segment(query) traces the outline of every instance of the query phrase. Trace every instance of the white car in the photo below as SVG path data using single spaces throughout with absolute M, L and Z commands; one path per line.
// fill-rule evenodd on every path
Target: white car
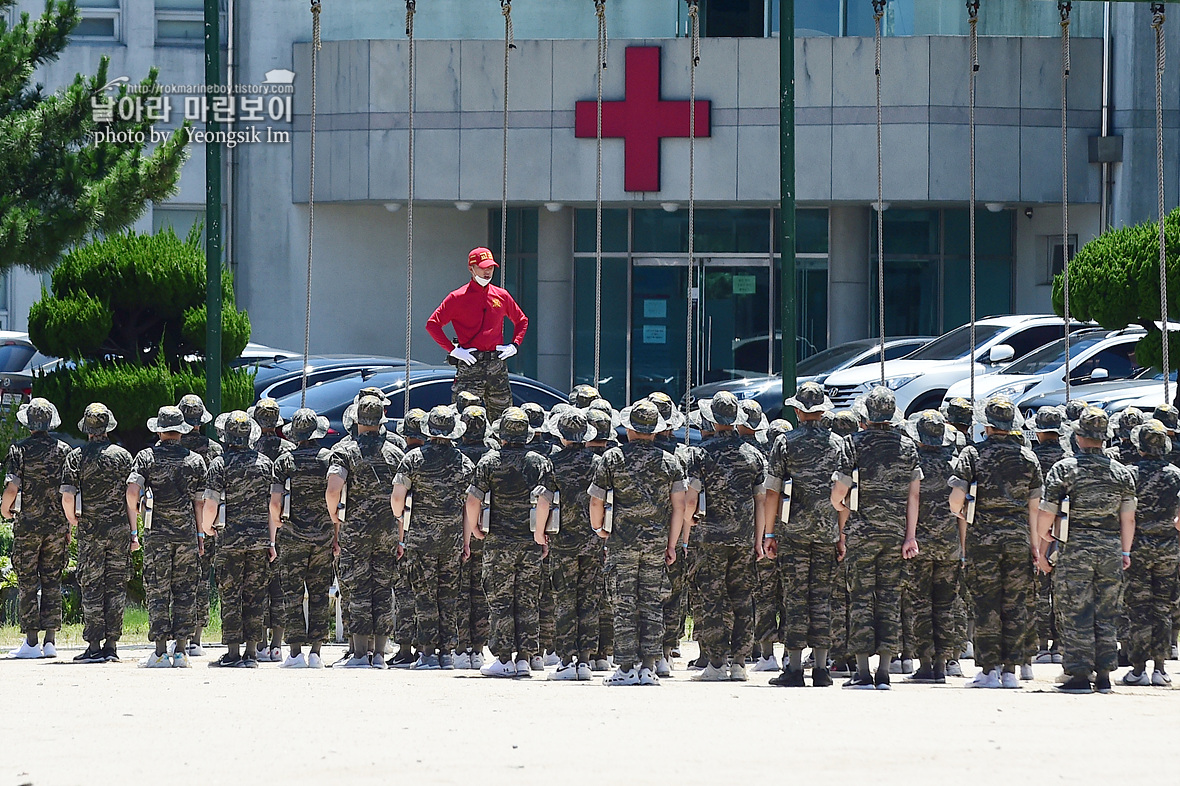
M 1136 345 L 1146 332 L 1138 326 L 1119 331 L 1109 332 L 1101 329 L 1083 330 L 1071 333 L 1069 338 L 1070 356 L 1070 385 L 1080 385 L 1107 380 L 1126 380 L 1143 370 L 1135 361 L 1134 352 Z M 1039 349 L 976 382 L 975 394 L 977 402 L 993 396 L 1004 396 L 1019 406 L 1026 400 L 1065 388 L 1065 341 L 1064 337 Z M 963 380 L 951 386 L 943 398 L 970 397 L 969 381 Z
M 885 363 L 885 385 L 895 392 L 898 408 L 907 415 L 923 409 L 939 407 L 948 389 L 956 383 L 970 376 L 971 362 L 975 363 L 977 376 L 991 373 L 1049 343 L 1062 338 L 1065 333 L 1063 319 L 1050 315 L 1012 315 L 985 318 L 977 321 L 975 347 L 971 346 L 969 324 L 956 328 L 908 356 Z M 879 383 L 880 373 L 876 363 L 834 372 L 825 382 L 830 397 L 837 408 L 848 408 L 856 398 Z M 1073 322 L 1070 331 L 1088 327 L 1082 323 Z

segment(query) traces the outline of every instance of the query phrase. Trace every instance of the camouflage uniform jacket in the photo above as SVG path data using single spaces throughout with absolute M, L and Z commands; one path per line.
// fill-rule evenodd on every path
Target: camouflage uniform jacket
M 844 439 L 813 421 L 802 421 L 797 428 L 779 437 L 771 449 L 768 465 L 767 488 L 781 493 L 787 480 L 792 480 L 790 520 L 785 525 L 775 519 L 775 534 L 803 542 L 835 542 L 838 538 L 838 515 L 830 500 L 833 473 L 837 470 Z
M 22 503 L 17 519 L 20 532 L 43 535 L 64 534 L 69 526 L 62 507 L 59 487 L 66 458 L 70 450 L 69 445 L 45 432 L 39 432 L 16 442 L 10 447 L 6 467 L 6 483 L 15 483 L 20 491 Z
M 264 433 L 258 439 L 253 449 L 262 454 L 272 461 L 276 460 L 281 453 L 291 451 L 297 448 L 295 444 L 283 438 L 276 433 Z
M 591 496 L 605 500 L 608 490 L 614 490 L 614 514 L 610 548 L 636 546 L 666 548 L 672 511 L 671 494 L 681 492 L 687 488 L 684 467 L 675 457 L 650 441 L 638 440 L 606 451 L 594 474 L 594 481 L 588 492 Z
M 1057 514 L 1062 498 L 1070 497 L 1070 531 L 1104 532 L 1117 535 L 1120 531 L 1119 516 L 1121 512 L 1134 512 L 1136 508 L 1136 496 L 1135 479 L 1130 469 L 1105 455 L 1100 448 L 1082 448 L 1073 456 L 1062 460 L 1053 467 L 1045 481 L 1045 489 L 1040 508 Z
M 695 542 L 733 546 L 753 546 L 755 530 L 755 505 L 760 504 L 765 490 L 766 461 L 761 452 L 733 430 L 721 432 L 702 443 L 701 483 L 706 502 L 705 513 L 701 522 L 692 528 L 691 539 Z
M 225 493 L 225 528 L 219 539 L 219 548 L 252 548 L 265 547 L 269 541 L 269 505 L 274 469 L 273 463 L 266 455 L 254 450 L 231 446 L 225 453 L 213 460 L 209 466 L 204 495 L 205 499 L 219 500 Z
M 560 492 L 560 532 L 550 536 L 550 550 L 568 554 L 594 554 L 602 549 L 602 540 L 592 531 L 589 513 L 589 492 L 600 457 L 584 446 L 573 445 L 564 448 L 550 457 L 553 464 L 556 490 Z
M 349 440 L 343 440 L 334 447 L 330 459 L 329 475 L 337 474 L 347 482 L 347 507 L 342 532 L 369 534 L 392 533 L 395 523 L 390 503 L 394 475 L 404 455 L 395 445 L 378 432 L 367 432 Z
M 1138 464 L 1142 458 L 1138 450 L 1130 440 L 1130 438 L 1119 442 L 1115 445 L 1108 449 L 1108 455 L 1117 460 L 1125 466 L 1130 467 Z
M 413 494 L 413 505 L 405 542 L 407 548 L 418 552 L 435 554 L 458 553 L 462 545 L 464 511 L 467 495 L 466 491 L 474 470 L 474 465 L 458 448 L 450 444 L 430 442 L 421 447 L 412 449 L 403 457 L 393 484 L 403 486 Z
M 1042 471 L 1042 475 L 1046 477 L 1053 466 L 1062 459 L 1074 455 L 1068 448 L 1068 443 L 1060 440 L 1055 441 L 1051 441 L 1035 443 L 1031 449 L 1038 460 Z
M 851 486 L 853 469 L 859 469 L 859 509 L 857 515 L 849 519 L 848 530 L 858 536 L 869 537 L 878 535 L 902 538 L 905 532 L 909 485 L 914 480 L 921 480 L 922 474 L 918 461 L 916 444 L 899 429 L 871 427 L 853 434 L 846 438 L 837 471 L 832 478 Z
M 190 432 L 181 436 L 180 442 L 183 446 L 196 453 L 208 464 L 215 458 L 222 455 L 224 450 L 221 444 L 195 429 Z
M 916 537 L 923 555 L 931 559 L 942 561 L 958 560 L 961 556 L 958 520 L 950 511 L 948 482 L 952 475 L 952 463 L 955 459 L 956 446 L 936 447 L 919 445 L 918 450 L 919 463 L 923 473 L 921 487 Z
M 330 467 L 331 450 L 320 446 L 315 440 L 298 445 L 294 451 L 284 452 L 274 462 L 271 492 L 283 494 L 286 490 L 286 484 L 290 481 L 289 519 L 284 521 L 281 536 L 285 541 L 289 539 L 305 543 L 325 544 L 333 540 L 334 526 L 325 504 L 326 476 Z
M 497 449 L 498 445 L 493 442 L 489 439 L 475 442 L 460 441 L 457 447 L 474 465 L 478 464 L 479 460 L 488 452 L 493 449 Z
M 132 457 L 128 451 L 106 439 L 95 439 L 69 453 L 62 473 L 60 492 L 82 494 L 82 514 L 79 520 L 79 530 L 83 537 L 108 537 L 115 535 L 125 539 L 128 535 L 128 525 L 126 503 L 127 477 L 131 469 Z
M 199 499 L 205 487 L 207 468 L 203 459 L 174 440 L 166 441 L 161 440 L 152 447 L 143 449 L 135 456 L 127 482 L 151 490 L 153 497 L 153 522 L 150 537 L 180 542 L 196 539 L 196 522 L 193 504 Z
M 1174 523 L 1180 504 L 1180 470 L 1164 458 L 1141 457 L 1138 465 L 1131 468 L 1136 477 L 1136 535 L 1168 536 L 1174 539 L 1178 536 Z
M 545 496 L 551 501 L 556 484 L 551 459 L 525 445 L 508 445 L 502 448 L 491 450 L 476 465 L 468 493 L 482 499 L 487 492 L 491 492 L 490 530 L 485 539 L 485 548 L 508 547 L 534 543 L 534 535 L 529 529 L 529 515 L 535 500 L 540 496 Z
M 968 525 L 968 540 L 983 545 L 998 545 L 1029 541 L 1028 503 L 1041 497 L 1044 483 L 1039 461 L 1030 448 L 1024 448 L 1017 436 L 991 436 L 982 443 L 965 448 L 953 464 L 953 476 L 947 481 L 950 486 L 969 492 L 971 483 L 977 483 L 976 502 L 974 522 Z

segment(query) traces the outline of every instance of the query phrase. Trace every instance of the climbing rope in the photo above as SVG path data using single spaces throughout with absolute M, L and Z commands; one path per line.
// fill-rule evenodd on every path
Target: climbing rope
M 510 51 L 515 48 L 511 8 L 511 0 L 500 0 L 501 9 L 505 24 L 503 103 L 503 154 L 500 257 L 499 278 L 500 285 L 504 285 L 504 266 L 506 262 L 507 236 L 508 182 L 509 165 L 508 160 L 509 98 Z
M 976 396 L 975 382 L 976 372 L 976 363 L 974 355 L 977 340 L 976 333 L 976 145 L 976 122 L 975 117 L 977 86 L 977 76 L 979 69 L 978 46 L 978 13 L 980 5 L 980 0 L 966 0 L 970 32 L 969 107 L 969 146 L 969 291 L 970 305 L 969 309 L 971 358 L 970 367 L 970 399 L 974 407 Z
M 311 298 L 313 255 L 315 193 L 316 153 L 317 97 L 318 52 L 321 48 L 321 24 L 320 20 L 321 0 L 311 0 L 311 11 L 313 19 L 313 37 L 311 53 L 311 105 L 309 146 L 310 144 L 310 166 L 308 208 L 308 246 L 306 280 L 305 327 L 304 344 L 304 360 L 301 378 L 301 408 L 305 406 L 309 366 L 308 361 L 310 338 Z
M 888 0 L 873 0 L 875 32 L 876 123 L 877 187 L 876 217 L 878 270 L 878 318 L 879 340 L 879 367 L 880 385 L 885 386 L 885 316 L 883 229 L 883 169 L 882 146 L 881 53 L 882 23 Z
M 414 23 L 416 8 L 416 0 L 406 0 L 406 32 L 408 43 L 408 178 L 407 201 L 407 257 L 405 359 L 405 372 L 403 414 L 410 410 L 411 380 L 411 355 L 413 320 L 412 315 L 413 293 L 413 264 L 414 260 L 413 221 L 415 176 L 415 81 L 416 77 Z
M 686 0 L 691 31 L 690 36 L 690 90 L 689 113 L 689 186 L 688 209 L 688 282 L 686 346 L 686 391 L 684 399 L 685 414 L 692 408 L 692 397 L 693 313 L 694 305 L 693 290 L 695 217 L 695 148 L 696 126 L 695 116 L 696 102 L 696 72 L 700 59 L 700 34 L 698 0 Z M 703 297 L 703 277 L 698 273 L 697 282 L 698 297 Z M 684 443 L 689 444 L 689 429 L 685 428 Z
M 1165 209 L 1164 137 L 1163 126 L 1163 78 L 1166 61 L 1166 51 L 1164 33 L 1165 7 L 1163 2 L 1153 2 L 1151 6 L 1152 22 L 1156 45 L 1156 72 L 1155 77 L 1156 115 L 1157 199 L 1158 214 L 1160 299 L 1162 342 L 1162 363 L 1165 404 L 1171 404 L 1169 376 L 1170 372 L 1168 308 L 1166 266 Z
M 1068 97 L 1067 88 L 1071 68 L 1070 53 L 1070 16 L 1072 5 L 1071 0 L 1059 0 L 1058 5 L 1062 38 L 1061 107 L 1062 187 L 1062 245 L 1063 267 L 1063 306 L 1065 349 L 1064 354 L 1064 377 L 1067 402 L 1071 397 L 1071 381 L 1070 377 L 1071 361 L 1069 334 L 1070 320 L 1069 247 L 1068 157 Z
M 602 238 L 603 216 L 602 200 L 603 178 L 603 88 L 604 72 L 607 67 L 607 24 L 605 8 L 606 0 L 594 0 L 598 23 L 598 47 L 596 136 L 597 146 L 596 173 L 596 230 L 595 263 L 595 317 L 594 348 L 594 386 L 598 385 L 601 379 L 600 370 L 601 356 L 602 281 L 603 275 L 602 252 Z

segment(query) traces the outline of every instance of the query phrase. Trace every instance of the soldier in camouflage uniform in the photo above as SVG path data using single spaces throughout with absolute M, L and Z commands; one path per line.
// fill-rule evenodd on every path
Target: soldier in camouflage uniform
M 794 407 L 800 426 L 775 440 L 768 463 L 766 508 L 762 547 L 766 558 L 760 562 L 777 568 L 781 587 L 781 636 L 786 650 L 782 673 L 771 680 L 771 684 L 784 687 L 804 687 L 803 648 L 813 648 L 812 683 L 819 688 L 833 684 L 827 664 L 832 641 L 831 599 L 840 517 L 830 504 L 831 479 L 843 448 L 844 439 L 819 425 L 824 413 L 833 408 L 821 385 L 806 381 L 784 405 Z M 782 491 L 788 480 L 791 484 L 789 519 L 781 522 Z
M 606 562 L 608 548 L 605 539 L 598 555 L 603 564 L 602 572 L 603 576 L 600 598 L 599 631 L 597 646 L 590 659 L 592 672 L 609 672 L 614 651 L 614 611 L 607 585 Z M 595 436 L 586 443 L 587 448 L 597 456 L 601 456 L 610 448 L 620 446 L 615 436 L 614 421 L 610 412 L 589 406 L 585 411 L 588 427 L 595 429 Z
M 384 404 L 376 397 L 364 396 L 357 405 L 356 415 L 357 437 L 339 442 L 331 454 L 326 497 L 329 514 L 339 535 L 339 580 L 347 588 L 352 655 L 344 666 L 352 668 L 386 668 L 384 657 L 385 646 L 394 627 L 392 587 L 396 570 L 396 523 L 389 505 L 394 476 L 404 454 L 379 431 L 386 421 Z M 339 509 L 341 495 L 347 485 L 346 519 L 340 520 Z
M 856 672 L 854 655 L 848 649 L 849 618 L 848 613 L 848 563 L 844 560 L 839 558 L 834 573 L 831 605 L 832 609 L 832 654 L 834 663 L 830 670 L 832 677 L 849 677 Z M 860 429 L 860 421 L 856 414 L 850 410 L 824 412 L 820 422 L 821 428 L 826 428 L 843 441 Z M 849 521 L 854 520 L 859 514 L 855 511 L 849 511 Z M 849 527 L 846 521 L 845 528 Z
M 1117 666 L 1116 632 L 1122 572 L 1131 566 L 1131 548 L 1135 532 L 1135 479 L 1132 471 L 1104 454 L 1101 447 L 1109 435 L 1109 422 L 1104 410 L 1088 406 L 1080 415 L 1075 431 L 1079 447 L 1078 453 L 1057 463 L 1051 470 L 1045 484 L 1038 526 L 1041 548 L 1037 563 L 1042 570 L 1054 572 L 1054 593 L 1064 656 L 1063 669 L 1071 678 L 1057 689 L 1067 693 L 1111 692 L 1109 673 Z M 1070 497 L 1068 541 L 1057 543 L 1056 564 L 1051 567 L 1044 555 L 1052 539 L 1050 531 L 1063 499 Z M 1097 675 L 1092 688 L 1089 677 L 1093 672 Z
M 683 528 L 681 542 L 683 548 L 681 552 L 682 558 L 667 566 L 668 592 L 663 603 L 664 632 L 663 641 L 663 653 L 655 667 L 656 677 L 671 676 L 672 653 L 679 645 L 685 612 L 688 560 L 683 558 L 687 553 L 688 536 L 691 523 L 691 518 Z M 699 490 L 699 473 L 693 474 L 699 467 L 699 448 L 687 445 L 675 439 L 673 431 L 686 425 L 685 415 L 677 409 L 672 399 L 665 393 L 659 391 L 649 394 L 648 400 L 655 404 L 665 423 L 665 429 L 655 436 L 655 444 L 676 457 L 684 467 L 691 490 L 685 504 L 695 511 L 696 495 Z
M 69 524 L 63 512 L 59 488 L 69 446 L 48 433 L 60 425 L 60 418 L 54 405 L 44 398 L 36 398 L 18 409 L 17 421 L 32 432 L 30 436 L 16 442 L 10 447 L 6 468 L 6 485 L 0 507 L 6 519 L 13 519 L 13 505 L 19 492 L 22 501 L 13 529 L 12 564 L 17 576 L 19 622 L 26 639 L 10 655 L 15 658 L 56 657 L 56 631 L 61 628 L 62 613 L 61 574 L 66 565 L 71 534 Z M 44 646 L 38 643 L 38 633 L 44 630 Z
M 617 669 L 603 684 L 614 686 L 660 684 L 653 668 L 662 653 L 663 605 L 668 590 L 665 566 L 674 562 L 685 515 L 685 471 L 678 459 L 654 443 L 654 435 L 667 428 L 654 402 L 642 399 L 623 412 L 622 423 L 627 429 L 628 443 L 604 452 L 589 490 L 591 525 L 596 534 L 611 541 L 606 566 L 608 597 L 614 611 L 614 632 Z M 613 527 L 609 533 L 604 530 L 607 496 L 613 491 Z
M 482 583 L 483 540 L 473 539 L 470 544 L 470 556 L 461 563 L 457 618 L 457 652 L 454 665 L 456 669 L 481 669 L 484 663 L 483 651 L 489 640 L 490 614 Z M 490 450 L 499 445 L 488 433 L 486 410 L 480 405 L 472 405 L 462 409 L 461 418 L 465 426 L 465 432 L 461 438 L 458 447 L 474 466 Z M 467 396 L 476 398 L 473 393 L 461 392 L 458 397 L 461 401 Z M 470 484 L 471 478 L 467 478 L 464 487 Z
M 560 659 L 556 652 L 556 631 L 555 608 L 550 559 L 546 557 L 542 562 L 541 592 L 539 604 L 539 641 L 538 652 L 532 656 L 532 670 L 539 670 L 547 666 L 560 665 Z M 534 435 L 529 444 L 529 449 L 549 457 L 560 448 L 559 439 L 547 431 L 547 413 L 538 403 L 526 402 L 520 407 L 528 416 Z
M 1116 441 L 1107 449 L 1107 453 L 1125 466 L 1131 467 L 1140 461 L 1140 453 L 1131 438 L 1131 433 L 1134 428 L 1144 423 L 1147 419 L 1143 412 L 1135 407 L 1128 407 L 1112 418 L 1112 426 Z
M 418 656 L 413 647 L 417 643 L 416 606 L 410 564 L 396 561 L 392 587 L 394 602 L 394 638 L 399 650 L 389 664 L 392 668 L 409 669 L 415 666 Z M 411 408 L 397 426 L 396 432 L 405 446 L 403 453 L 427 444 L 423 428 L 427 413 L 420 408 Z
M 1063 407 L 1044 406 L 1037 410 L 1034 422 L 1034 432 L 1037 440 L 1032 449 L 1040 464 L 1043 476 L 1047 477 L 1051 468 L 1062 459 L 1073 455 L 1067 440 L 1062 439 L 1068 435 Z M 1034 661 L 1040 664 L 1061 663 L 1062 659 L 1053 603 L 1051 575 L 1037 570 L 1034 579 L 1036 587 L 1036 608 L 1035 613 L 1038 650 Z
M 187 422 L 194 429 L 181 437 L 182 445 L 200 456 L 208 465 L 213 459 L 222 454 L 222 446 L 216 441 L 204 435 L 200 428 L 213 420 L 213 416 L 207 410 L 202 399 L 193 393 L 181 397 L 178 406 Z M 189 656 L 201 656 L 205 654 L 201 643 L 204 628 L 208 626 L 212 593 L 214 564 L 216 560 L 217 542 L 216 535 L 221 530 L 219 525 L 214 535 L 206 537 L 203 552 L 200 558 L 200 576 L 197 594 L 197 625 L 188 649 Z
M 1172 443 L 1172 448 L 1167 457 L 1169 462 L 1180 467 L 1180 442 L 1177 438 L 1177 431 L 1180 427 L 1180 410 L 1169 403 L 1155 407 L 1151 418 L 1158 420 L 1164 424 L 1168 436 Z M 1180 655 L 1175 643 L 1180 634 L 1180 595 L 1173 607 L 1173 623 L 1171 635 L 1171 655 L 1174 660 Z
M 460 391 L 455 397 L 455 406 L 457 411 L 461 413 L 471 406 L 483 407 L 483 402 L 480 396 L 470 391 Z
M 601 398 L 601 393 L 595 386 L 587 384 L 580 384 L 575 386 L 569 394 L 568 401 L 573 407 L 584 410 L 589 407 L 594 400 Z
M 858 404 L 859 414 L 866 422 L 866 429 L 848 436 L 833 481 L 831 500 L 838 513 L 849 509 L 845 501 L 854 484 L 853 471 L 859 471 L 859 517 L 851 517 L 840 535 L 840 548 L 849 562 L 849 648 L 856 656 L 857 672 L 844 687 L 890 689 L 889 660 L 900 647 L 900 597 L 903 558 L 917 555 L 915 535 L 922 475 L 914 442 L 892 423 L 900 418 L 892 391 L 877 386 Z M 869 657 L 875 652 L 880 658 L 875 677 L 869 670 Z
M 968 444 L 974 442 L 975 409 L 970 400 L 962 397 L 957 397 L 943 404 L 941 411 L 947 424 L 955 430 L 955 457 Z M 954 609 L 957 630 L 962 633 L 961 648 L 966 658 L 974 658 L 972 638 L 974 623 L 974 616 L 970 590 L 965 579 L 965 559 L 961 564 L 957 580 L 958 586 Z M 964 677 L 958 658 L 948 661 L 947 672 L 948 676 Z
M 560 531 L 550 536 L 550 557 L 555 600 L 557 651 L 562 663 L 548 678 L 552 680 L 591 680 L 590 654 L 597 648 L 599 628 L 599 603 L 603 578 L 602 541 L 591 529 L 589 512 L 590 500 L 588 489 L 592 483 L 599 457 L 586 447 L 586 442 L 596 435 L 596 430 L 588 424 L 584 411 L 573 407 L 562 413 L 550 427 L 561 437 L 563 448 L 550 456 L 554 467 L 555 489 L 560 495 Z
M 258 648 L 258 660 L 282 662 L 281 645 L 283 640 L 284 600 L 280 561 L 265 564 L 268 591 L 264 603 L 264 623 L 271 632 L 269 647 L 263 640 Z M 248 409 L 247 414 L 261 427 L 261 434 L 253 447 L 273 462 L 280 454 L 294 450 L 295 444 L 282 437 L 278 429 L 284 425 L 277 401 L 267 397 Z
M 552 463 L 547 457 L 528 448 L 533 435 L 527 414 L 517 407 L 509 407 L 492 429 L 503 446 L 486 453 L 476 466 L 466 501 L 464 540 L 465 557 L 472 537 L 485 539 L 483 563 L 483 584 L 490 610 L 491 649 L 495 659 L 480 670 L 488 677 L 531 677 L 531 656 L 538 652 L 541 561 L 548 553 L 548 538 L 541 525 L 529 532 L 530 508 L 539 522 L 547 518 L 555 487 Z M 485 495 L 490 493 L 489 532 L 481 530 L 482 507 Z
M 150 625 L 149 638 L 155 642 L 155 652 L 141 663 L 147 667 L 188 666 L 187 642 L 194 633 L 196 617 L 196 592 L 199 581 L 199 559 L 205 535 L 197 530 L 202 516 L 200 497 L 206 482 L 207 465 L 201 457 L 180 444 L 181 436 L 192 430 L 178 407 L 161 407 L 156 417 L 147 420 L 147 429 L 159 435 L 159 442 L 135 455 L 127 480 L 126 507 L 132 530 L 136 531 L 140 496 L 150 492 L 152 496 L 152 520 L 144 542 L 143 570 Z M 171 638 L 176 641 L 173 659 L 169 661 L 167 643 Z
M 793 425 L 787 420 L 780 418 L 770 422 L 767 431 L 767 437 L 768 445 L 772 448 L 778 438 L 793 430 Z M 829 419 L 829 425 L 824 427 L 830 431 L 830 416 Z M 821 420 L 829 413 L 821 414 Z
M 132 457 L 125 449 L 110 442 L 108 434 L 117 427 L 117 421 L 105 404 L 93 403 L 87 406 L 78 425 L 79 431 L 88 437 L 88 443 L 71 451 L 67 456 L 61 480 L 62 506 L 78 536 L 78 572 L 84 620 L 83 637 L 89 647 L 73 660 L 81 662 L 100 662 L 117 659 L 117 643 L 122 634 L 124 609 L 130 570 L 130 552 L 139 548 L 138 539 L 131 543 L 126 514 L 126 480 L 131 468 Z
M 280 560 L 280 572 L 284 593 L 284 632 L 291 654 L 281 663 L 284 668 L 322 668 L 321 645 L 328 638 L 330 621 L 329 592 L 334 576 L 334 557 L 339 552 L 337 532 L 325 504 L 327 477 L 331 462 L 331 450 L 320 445 L 318 441 L 328 434 L 328 420 L 306 407 L 294 412 L 285 432 L 296 444 L 295 450 L 282 452 L 274 463 L 270 503 L 272 514 L 281 519 L 285 495 L 289 512 L 282 523 L 283 551 Z M 307 596 L 307 619 L 303 612 L 304 592 Z M 303 646 L 311 647 L 306 657 L 302 651 Z
M 458 644 L 457 613 L 462 557 L 463 523 L 466 489 L 474 470 L 474 464 L 453 443 L 467 430 L 465 425 L 450 406 L 435 406 L 423 424 L 429 443 L 407 452 L 395 477 L 391 502 L 394 515 L 400 520 L 398 558 L 411 576 L 414 591 L 419 650 L 415 669 L 453 669 L 455 650 Z M 412 510 L 406 515 L 406 499 L 413 493 Z
M 1177 596 L 1177 573 L 1180 568 L 1180 543 L 1177 536 L 1177 513 L 1180 506 L 1180 470 L 1164 458 L 1171 450 L 1171 442 L 1162 423 L 1151 420 L 1132 429 L 1131 441 L 1141 455 L 1135 467 L 1137 504 L 1135 536 L 1131 550 L 1131 566 L 1125 573 L 1125 609 L 1129 617 L 1129 634 L 1124 641 L 1133 667 L 1123 678 L 1123 684 L 1168 687 L 1171 683 L 1165 664 L 1171 646 L 1172 608 Z M 1154 671 L 1149 675 L 1145 669 L 1148 660 L 1154 661 Z
M 778 640 L 781 620 L 784 612 L 782 605 L 782 587 L 777 566 L 773 560 L 760 559 L 755 562 L 755 581 L 753 593 L 755 648 L 754 671 L 778 671 L 778 665 L 774 655 L 774 645 Z M 768 436 L 770 424 L 758 402 L 752 398 L 739 401 L 747 422 L 735 428 L 739 437 L 767 458 L 773 445 Z
M 226 445 L 226 451 L 210 463 L 204 493 L 204 519 L 202 530 L 206 537 L 212 532 L 223 504 L 225 525 L 221 535 L 217 569 L 221 605 L 222 643 L 227 646 L 227 653 L 216 664 L 223 667 L 256 667 L 259 659 L 257 650 L 260 642 L 265 646 L 264 610 L 272 571 L 267 566 L 276 559 L 275 540 L 281 510 L 272 510 L 271 499 L 274 465 L 268 457 L 253 448 L 262 433 L 258 423 L 243 411 L 237 410 L 219 416 L 215 424 Z M 281 605 L 274 610 L 277 619 L 284 612 Z
M 968 577 L 975 605 L 975 660 L 981 671 L 968 685 L 970 688 L 1020 688 L 1015 666 L 1026 662 L 1032 622 L 1029 618 L 1030 595 L 1034 592 L 1032 569 L 1037 554 L 1036 515 L 1044 482 L 1037 456 L 1020 441 L 1021 426 L 1016 406 L 1006 398 L 992 396 L 983 407 L 987 438 L 980 444 L 966 446 L 954 461 L 951 485 L 950 508 L 957 515 L 964 518 L 972 484 L 976 485 L 974 522 L 964 522 Z

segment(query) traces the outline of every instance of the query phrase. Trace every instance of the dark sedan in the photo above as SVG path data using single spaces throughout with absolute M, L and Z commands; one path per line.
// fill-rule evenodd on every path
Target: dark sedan
M 308 368 L 308 386 L 353 374 L 370 374 L 404 366 L 405 359 L 393 356 L 330 354 L 326 355 L 312 355 L 305 361 L 303 356 L 267 359 L 253 364 L 257 371 L 255 379 L 255 397 L 279 399 L 301 389 L 304 366 Z M 421 365 L 417 360 L 412 365 Z

